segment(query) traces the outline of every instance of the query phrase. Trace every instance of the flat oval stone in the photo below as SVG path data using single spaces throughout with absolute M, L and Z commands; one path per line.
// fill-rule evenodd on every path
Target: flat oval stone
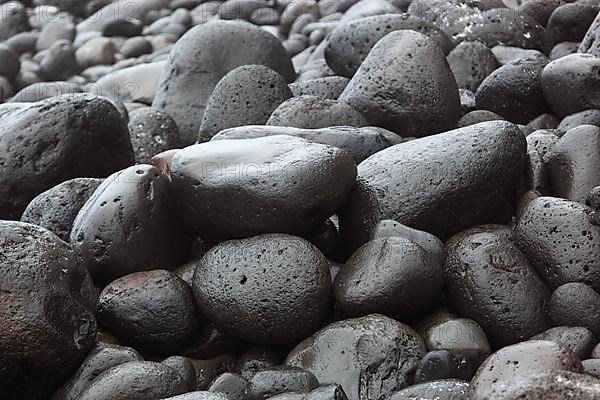
M 125 67 L 109 73 L 97 80 L 88 90 L 91 93 L 106 96 L 116 101 L 125 103 L 130 102 L 140 102 L 146 104 L 152 104 L 156 91 L 157 84 L 161 73 L 165 65 L 165 61 L 158 61 Z
M 251 342 L 260 344 L 283 343 L 294 343 L 317 330 L 328 314 L 331 301 L 331 281 L 328 262 L 318 249 L 307 241 L 298 237 L 282 234 L 268 234 L 245 239 L 224 242 L 210 249 L 197 264 L 194 276 L 194 293 L 202 314 L 230 333 Z
M 245 237 L 268 232 L 303 233 L 311 231 L 340 208 L 345 201 L 355 178 L 355 166 L 351 156 L 338 148 L 309 142 L 302 139 L 285 136 L 273 136 L 264 138 L 213 141 L 188 147 L 176 153 L 173 158 L 171 172 L 174 188 L 180 201 L 180 211 L 190 229 L 209 242 L 216 242 L 227 239 Z
M 591 219 L 592 209 L 579 203 L 552 197 L 539 197 L 529 201 L 515 227 L 515 240 L 518 246 L 525 254 L 549 288 L 553 290 L 566 283 L 573 282 L 585 282 L 596 290 L 600 289 L 600 254 L 598 250 L 600 246 L 600 231 Z
M 299 344 L 290 353 L 286 361 L 287 365 L 296 366 L 306 369 L 314 374 L 321 384 L 329 384 L 336 383 L 342 386 L 349 400 L 368 400 L 387 396 L 410 384 L 412 370 L 425 353 L 425 346 L 421 337 L 408 326 L 389 318 L 376 314 L 365 317 L 334 322 Z
M 34 83 L 23 88 L 10 98 L 8 102 L 36 102 L 57 96 L 67 95 L 68 94 L 72 95 L 76 93 L 83 93 L 84 91 L 81 85 L 77 83 L 65 81 L 54 81 L 52 82 L 40 82 Z
M 134 399 L 157 400 L 186 392 L 185 382 L 175 370 L 163 364 L 149 361 L 132 361 L 112 367 L 97 377 L 83 393 L 78 400 L 130 400 Z
M 550 294 L 525 256 L 510 239 L 511 233 L 508 228 L 500 226 L 486 226 L 469 229 L 456 235 L 448 241 L 446 260 L 444 266 L 447 292 L 450 303 L 461 315 L 474 320 L 480 324 L 493 344 L 499 346 L 504 346 L 524 340 L 549 328 L 551 324 L 548 312 L 548 303 Z
M 110 176 L 102 183 L 81 209 L 74 222 L 70 238 L 73 247 L 96 282 L 105 284 L 117 278 L 133 272 L 163 268 L 174 268 L 186 261 L 186 255 L 189 242 L 177 217 L 174 213 L 171 183 L 158 169 L 150 165 L 142 164 L 125 169 Z
M 183 139 L 189 144 L 195 141 L 209 97 L 218 81 L 230 71 L 242 65 L 253 64 L 264 65 L 279 73 L 288 82 L 294 79 L 295 75 L 290 59 L 279 40 L 267 32 L 250 24 L 225 21 L 212 21 L 190 29 L 175 45 L 171 51 L 161 76 L 153 106 L 168 113 L 176 121 Z
M 395 31 L 387 35 L 377 42 L 338 99 L 347 103 L 365 116 L 369 123 L 389 129 L 403 136 L 419 137 L 437 133 L 456 127 L 456 123 L 460 116 L 460 102 L 456 82 L 447 62 L 444 54 L 434 41 L 426 36 L 414 31 Z
M 280 104 L 273 112 L 265 125 L 292 127 L 310 129 L 324 128 L 338 125 L 343 126 L 362 127 L 368 124 L 364 116 L 353 108 L 345 103 L 336 100 L 328 99 L 324 99 L 316 96 L 306 95 L 293 97 Z
M 359 248 L 341 268 L 334 281 L 334 291 L 337 307 L 347 315 L 358 316 L 379 313 L 400 319 L 404 319 L 418 315 L 437 301 L 443 287 L 443 271 L 439 259 L 435 260 L 417 243 L 401 237 L 393 236 L 371 241 Z
M 199 319 L 191 287 L 181 279 L 171 272 L 164 270 L 154 270 L 146 272 L 139 272 L 127 275 L 115 280 L 105 287 L 100 295 L 98 309 L 98 318 L 100 325 L 114 334 L 124 342 L 149 354 L 167 355 L 177 351 L 194 337 L 199 327 Z M 155 301 L 160 298 L 160 302 Z
M 2 165 L 0 177 L 0 218 L 19 218 L 29 202 L 40 193 L 66 180 L 78 177 L 104 177 L 115 171 L 133 164 L 133 154 L 126 126 L 118 111 L 108 100 L 84 94 L 78 94 L 52 98 L 26 106 L 11 114 L 11 118 L 0 119 L 0 165 Z
M 465 228 L 489 221 L 503 204 L 509 200 L 525 166 L 526 140 L 517 126 L 505 121 L 492 121 L 469 126 L 426 138 L 414 140 L 384 149 L 359 164 L 357 181 L 344 210 L 340 214 L 340 227 L 342 236 L 352 250 L 365 242 L 376 223 L 383 219 L 391 219 L 417 229 L 424 230 L 444 239 Z
M 297 137 L 316 143 L 333 146 L 341 149 L 351 154 L 357 164 L 371 155 L 392 145 L 405 140 L 394 133 L 381 128 L 373 127 L 353 127 L 339 126 L 316 129 L 308 129 L 288 127 L 257 125 L 250 125 L 222 130 L 211 139 L 212 140 L 246 139 L 270 136 L 285 135 Z
M 0 318 L 3 322 L 0 326 L 0 378 L 4 398 L 11 400 L 24 399 L 40 400 L 47 399 L 74 372 L 94 343 L 96 332 L 96 321 L 94 317 L 96 296 L 89 275 L 80 265 L 68 245 L 48 230 L 34 225 L 13 221 L 0 221 Z
M 208 101 L 199 130 L 199 142 L 204 142 L 209 140 L 220 131 L 229 128 L 250 125 L 262 125 L 268 122 L 269 117 L 278 106 L 293 95 L 284 78 L 277 72 L 263 65 L 245 65 L 236 68 L 225 75 L 216 85 Z

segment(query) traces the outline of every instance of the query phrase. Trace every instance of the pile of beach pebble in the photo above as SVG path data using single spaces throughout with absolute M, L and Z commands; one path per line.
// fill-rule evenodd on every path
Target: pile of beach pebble
M 0 399 L 15 400 L 600 400 L 600 0 L 0 0 Z

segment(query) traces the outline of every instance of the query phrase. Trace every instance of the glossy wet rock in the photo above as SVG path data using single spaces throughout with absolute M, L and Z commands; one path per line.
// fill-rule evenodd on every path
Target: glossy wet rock
M 371 241 L 359 248 L 343 266 L 334 281 L 334 290 L 337 307 L 347 315 L 358 316 L 379 313 L 404 320 L 408 317 L 418 315 L 437 301 L 443 287 L 443 272 L 439 258 L 435 260 L 420 246 L 415 242 L 401 237 L 394 236 Z
M 390 396 L 390 400 L 411 400 L 416 398 L 421 399 L 435 399 L 437 398 L 447 400 L 466 400 L 469 386 L 467 381 L 452 379 L 427 382 L 412 386 L 395 393 Z
M 183 394 L 171 397 L 166 398 L 163 400 L 230 400 L 225 394 L 219 393 L 215 393 L 204 391 L 196 391 L 194 392 L 190 392 Z
M 89 275 L 78 263 L 69 246 L 48 230 L 34 225 L 18 222 L 0 221 L 1 278 L 0 282 L 1 299 L 0 316 L 3 322 L 0 331 L 0 380 L 5 398 L 10 400 L 25 399 L 47 399 L 74 372 L 93 344 L 96 333 L 96 321 L 94 317 L 96 296 Z
M 136 162 L 139 163 L 147 163 L 153 156 L 162 152 L 179 146 L 180 142 L 178 129 L 176 124 L 170 116 L 158 110 L 148 107 L 143 107 L 130 112 L 128 125 Z
M 174 268 L 186 261 L 186 253 L 189 241 L 174 210 L 173 194 L 170 181 L 155 167 L 148 165 L 137 165 L 118 172 L 108 177 L 98 188 L 81 209 L 74 222 L 70 239 L 75 250 L 80 256 L 84 265 L 90 272 L 96 282 L 106 283 L 132 272 L 163 268 Z
M 480 325 L 472 319 L 450 317 L 441 319 L 421 327 L 417 327 L 418 332 L 421 334 L 429 351 L 441 350 L 445 350 L 449 351 L 453 354 L 464 357 L 464 364 L 470 373 L 474 373 L 481 363 L 491 352 L 491 348 L 487 338 L 486 334 Z
M 294 343 L 317 330 L 329 312 L 331 283 L 329 273 L 329 264 L 322 254 L 312 245 L 303 239 L 294 236 L 281 234 L 268 234 L 245 239 L 225 242 L 212 248 L 198 263 L 194 277 L 194 293 L 202 314 L 229 332 L 253 343 Z
M 591 219 L 591 209 L 579 203 L 552 197 L 539 197 L 529 202 L 515 228 L 515 241 L 548 286 L 552 290 L 566 283 L 573 282 L 585 282 L 596 289 L 600 288 L 600 270 L 598 266 L 598 259 L 599 255 L 597 250 L 600 245 L 600 232 Z
M 342 206 L 355 179 L 355 166 L 351 156 L 338 148 L 314 143 L 288 136 L 273 136 L 263 138 L 213 141 L 188 147 L 176 153 L 173 159 L 171 172 L 174 188 L 181 207 L 180 212 L 189 227 L 209 242 L 273 232 L 299 233 L 311 231 Z
M 103 179 L 89 178 L 76 178 L 64 182 L 36 196 L 28 205 L 21 217 L 21 221 L 41 226 L 53 232 L 64 241 L 68 242 L 72 225 L 80 209 L 101 183 Z
M 597 337 L 600 336 L 600 300 L 600 296 L 596 291 L 586 284 L 571 282 L 560 286 L 554 291 L 550 300 L 550 315 L 555 325 L 579 326 L 589 328 Z
M 324 128 L 337 125 L 343 126 L 362 127 L 368 124 L 364 116 L 353 108 L 342 102 L 330 99 L 324 99 L 319 97 L 307 95 L 301 95 L 303 96 L 293 97 L 280 104 L 273 112 L 266 123 L 268 125 L 292 127 L 310 129 Z
M 444 267 L 447 292 L 450 303 L 462 316 L 473 319 L 480 324 L 493 344 L 502 346 L 515 343 L 526 339 L 549 328 L 551 324 L 548 314 L 548 304 L 550 293 L 538 276 L 526 257 L 512 241 L 510 229 L 500 226 L 486 226 L 467 230 L 456 235 L 447 242 L 447 254 Z
M 581 362 L 576 355 L 566 348 L 549 341 L 527 341 L 506 347 L 496 352 L 483 363 L 477 374 L 472 381 L 469 392 L 469 398 L 476 400 L 503 398 L 501 399 L 518 398 L 507 395 L 512 391 L 527 385 L 528 381 L 540 373 L 565 372 L 579 372 L 583 370 Z
M 419 359 L 425 354 L 425 346 L 420 336 L 408 326 L 381 315 L 374 314 L 365 317 L 340 321 L 331 324 L 299 344 L 288 356 L 286 364 L 303 368 L 313 373 L 321 384 L 339 383 L 350 400 L 365 400 L 389 395 L 408 385 L 411 380 L 410 376 Z
M 281 74 L 287 82 L 295 77 L 291 62 L 283 47 L 275 37 L 257 27 L 237 22 L 212 21 L 191 29 L 177 42 L 170 54 L 161 77 L 153 106 L 168 113 L 177 123 L 183 140 L 190 144 L 194 142 L 209 98 L 215 86 L 224 75 L 238 66 L 249 64 L 262 64 Z M 200 74 L 195 71 L 207 71 Z M 222 58 L 222 53 L 229 56 Z
M 131 348 L 122 346 L 100 343 L 96 343 L 82 362 L 75 374 L 69 380 L 65 382 L 57 392 L 52 396 L 52 400 L 77 400 L 97 376 L 103 372 L 115 366 L 131 361 L 144 361 L 138 352 Z
M 420 361 L 416 369 L 414 381 L 415 384 L 445 379 L 463 379 L 467 380 L 471 378 L 474 372 L 467 364 L 464 356 L 455 354 L 447 350 L 434 350 L 426 354 Z
M 222 393 L 232 399 L 243 399 L 247 397 L 249 386 L 249 382 L 240 375 L 232 373 L 223 373 L 213 381 L 208 389 L 209 392 Z
M 100 295 L 98 310 L 99 324 L 133 347 L 151 354 L 169 354 L 179 349 L 193 338 L 198 329 L 199 319 L 191 287 L 171 272 L 164 270 L 156 270 L 130 274 L 115 280 L 105 287 Z M 155 301 L 160 298 L 160 302 Z
M 328 385 L 322 386 L 313 390 L 302 399 L 304 400 L 347 400 L 347 397 L 343 389 L 340 385 L 336 384 L 332 384 Z
M 383 14 L 357 19 L 346 24 L 339 24 L 329 37 L 325 51 L 325 58 L 328 64 L 337 74 L 350 78 L 354 75 L 373 47 L 377 42 L 389 33 L 398 30 L 411 30 L 419 32 L 430 37 L 446 54 L 451 49 L 451 43 L 447 36 L 433 25 L 419 18 L 406 14 Z
M 251 399 L 264 399 L 286 392 L 302 392 L 307 393 L 316 388 L 319 384 L 317 379 L 311 372 L 295 367 L 278 367 L 273 369 L 268 369 L 257 372 L 250 381 L 250 386 L 248 390 L 248 397 Z
M 505 201 L 510 199 L 525 166 L 526 141 L 523 135 L 516 125 L 502 121 L 493 121 L 470 126 L 430 137 L 409 141 L 381 151 L 359 164 L 357 180 L 349 199 L 340 217 L 341 234 L 353 250 L 367 240 L 368 234 L 380 219 L 392 219 L 414 228 L 427 231 L 443 239 L 467 227 L 489 221 Z M 471 148 L 465 153 L 464 148 Z
M 40 193 L 66 180 L 78 177 L 103 177 L 133 163 L 132 150 L 128 138 L 126 126 L 119 113 L 108 100 L 81 94 L 53 98 L 29 105 L 14 113 L 11 118 L 3 118 L 0 122 L 0 163 L 5 171 L 0 178 L 0 217 L 5 218 L 18 218 L 31 200 Z M 24 162 L 24 160 L 36 160 L 33 162 Z
M 554 145 L 548 163 L 548 170 L 554 196 L 584 203 L 589 191 L 600 184 L 600 127 L 585 125 L 568 130 Z
M 199 132 L 199 141 L 204 142 L 209 140 L 216 134 L 224 129 L 248 125 L 260 125 L 265 124 L 274 110 L 283 102 L 292 97 L 292 93 L 287 85 L 286 80 L 278 73 L 272 69 L 263 65 L 245 65 L 234 69 L 225 75 L 216 85 L 207 103 Z
M 176 371 L 165 365 L 149 361 L 131 361 L 111 368 L 97 377 L 78 399 L 83 400 L 123 400 L 136 399 L 157 400 L 183 393 L 187 391 L 184 381 Z
M 347 103 L 365 116 L 369 123 L 389 129 L 403 136 L 419 137 L 441 132 L 455 127 L 460 114 L 460 104 L 456 82 L 443 53 L 433 40 L 419 33 L 412 31 L 394 31 L 378 41 L 338 99 Z
M 268 136 L 285 135 L 303 138 L 312 142 L 337 147 L 351 154 L 357 164 L 373 154 L 386 148 L 405 140 L 394 133 L 378 127 L 363 127 L 359 128 L 353 127 L 336 126 L 318 129 L 307 129 L 288 127 L 268 126 L 256 125 L 226 129 L 215 135 L 211 140 L 238 139 L 247 139 Z

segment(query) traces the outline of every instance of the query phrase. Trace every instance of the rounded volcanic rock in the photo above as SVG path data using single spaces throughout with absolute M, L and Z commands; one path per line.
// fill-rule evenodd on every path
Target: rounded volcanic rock
M 92 178 L 76 178 L 64 182 L 40 194 L 30 202 L 21 217 L 21 221 L 41 226 L 53 232 L 64 241 L 68 242 L 72 225 L 80 209 L 103 181 L 102 179 Z
M 268 234 L 245 239 L 224 242 L 210 249 L 198 263 L 194 276 L 193 288 L 196 300 L 203 314 L 227 331 L 250 342 L 262 344 L 285 343 L 294 343 L 317 330 L 328 315 L 331 303 L 331 281 L 328 262 L 315 246 L 301 238 L 284 234 Z
M 357 250 L 340 270 L 335 279 L 334 286 L 336 305 L 347 315 L 359 316 L 377 313 L 403 318 L 419 315 L 436 301 L 441 293 L 443 284 L 443 272 L 439 261 L 429 256 L 425 250 L 415 242 L 398 236 L 376 239 L 367 243 Z
M 246 237 L 264 233 L 277 232 L 296 234 L 310 232 L 339 209 L 344 203 L 355 179 L 356 169 L 352 156 L 339 148 L 309 142 L 305 140 L 288 136 L 272 136 L 252 139 L 218 140 L 187 147 L 174 155 L 171 167 L 171 175 L 181 208 L 180 212 L 190 229 L 209 242 Z
M 377 42 L 339 97 L 340 101 L 345 102 L 364 115 L 371 124 L 391 130 L 403 136 L 420 137 L 442 132 L 455 127 L 460 115 L 460 102 L 457 84 L 443 52 L 433 40 L 422 34 L 414 31 L 395 31 L 387 35 Z
M 75 370 L 93 344 L 96 335 L 95 304 L 95 295 L 89 274 L 78 264 L 77 259 L 66 243 L 44 228 L 22 222 L 0 221 L 0 317 L 2 321 L 0 328 L 0 384 L 4 398 L 10 400 L 26 399 L 37 400 L 47 399 Z
M 367 121 L 363 115 L 345 103 L 331 99 L 324 99 L 316 96 L 306 95 L 293 97 L 280 104 L 273 112 L 266 123 L 266 125 L 313 129 L 325 128 L 333 126 L 341 126 L 362 127 L 367 125 Z
M 185 262 L 189 243 L 179 219 L 174 213 L 171 183 L 157 168 L 146 164 L 140 164 L 120 171 L 108 177 L 98 188 L 81 209 L 74 222 L 70 238 L 71 243 L 96 282 L 107 283 L 117 278 L 133 272 L 163 268 L 175 268 Z
M 40 193 L 66 180 L 79 177 L 104 177 L 120 169 L 133 164 L 133 154 L 126 125 L 117 109 L 106 99 L 85 94 L 74 94 L 56 97 L 30 104 L 12 113 L 10 118 L 1 118 L 0 123 L 0 164 L 3 172 L 0 176 L 0 218 L 8 219 L 20 217 L 27 204 Z
M 208 101 L 199 132 L 199 141 L 204 142 L 209 140 L 216 134 L 222 130 L 240 126 L 265 124 L 274 110 L 288 98 L 292 97 L 292 93 L 283 77 L 275 71 L 263 65 L 245 65 L 234 69 L 225 75 L 216 85 Z
M 164 270 L 154 270 L 129 274 L 114 281 L 104 288 L 100 296 L 98 307 L 98 318 L 99 324 L 128 344 L 149 354 L 168 354 L 181 348 L 186 342 L 191 340 L 199 327 L 199 321 L 193 293 L 191 287 L 181 279 L 171 272 Z
M 511 198 L 525 167 L 526 143 L 525 137 L 517 126 L 505 121 L 491 121 L 469 126 L 429 137 L 413 140 L 393 146 L 376 153 L 359 164 L 357 180 L 346 205 L 340 214 L 340 231 L 349 248 L 353 250 L 366 242 L 369 234 L 378 222 L 384 219 L 391 219 L 414 228 L 429 232 L 443 240 L 468 227 L 487 222 L 496 215 L 503 204 Z
M 253 64 L 264 65 L 279 73 L 288 82 L 295 78 L 295 73 L 290 59 L 281 43 L 275 36 L 249 23 L 229 21 L 211 21 L 191 28 L 176 43 L 170 52 L 158 84 L 158 88 L 152 106 L 169 114 L 178 125 L 182 139 L 188 144 L 195 142 L 209 98 L 220 79 L 232 70 L 242 65 Z

